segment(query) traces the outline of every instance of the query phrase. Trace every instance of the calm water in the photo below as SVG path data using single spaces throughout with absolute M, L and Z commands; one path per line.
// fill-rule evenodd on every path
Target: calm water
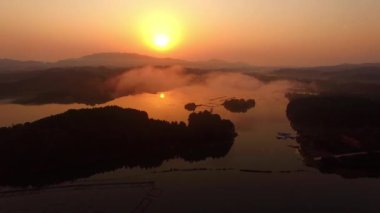
M 373 178 L 345 179 L 335 174 L 322 174 L 316 169 L 305 166 L 302 157 L 295 148 L 289 147 L 298 145 L 294 140 L 280 140 L 276 138 L 278 132 L 296 134 L 292 129 L 285 113 L 288 101 L 284 95 L 293 86 L 290 82 L 282 81 L 266 84 L 239 75 L 235 76 L 221 75 L 206 83 L 182 87 L 164 92 L 166 98 L 161 98 L 159 94 L 143 94 L 119 98 L 100 106 L 113 105 L 144 110 L 153 118 L 175 121 L 186 121 L 189 112 L 182 107 L 187 103 L 192 102 L 199 104 L 220 104 L 217 98 L 224 97 L 255 98 L 257 106 L 246 113 L 232 113 L 220 106 L 213 108 L 213 112 L 220 114 L 223 118 L 230 119 L 235 124 L 238 134 L 234 144 L 228 154 L 223 158 L 192 162 L 176 159 L 165 161 L 161 166 L 150 169 L 135 168 L 131 169 L 120 169 L 69 182 L 42 188 L 37 190 L 17 189 L 4 186 L 0 188 L 0 212 L 209 212 L 276 212 L 280 210 L 296 212 L 377 212 L 380 207 L 378 200 L 380 193 L 380 180 Z M 46 116 L 63 112 L 68 109 L 90 107 L 82 104 L 25 106 L 4 103 L 0 105 L 0 126 L 7 126 L 22 122 L 32 121 Z

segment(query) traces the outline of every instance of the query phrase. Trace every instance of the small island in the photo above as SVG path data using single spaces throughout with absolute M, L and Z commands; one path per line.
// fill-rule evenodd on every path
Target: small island
M 224 101 L 222 105 L 229 111 L 231 112 L 240 113 L 244 113 L 248 111 L 250 109 L 256 106 L 254 105 L 256 104 L 254 99 L 250 99 L 244 100 L 246 99 L 240 99 L 232 98 Z
M 233 113 L 245 113 L 252 108 L 254 108 L 256 103 L 254 99 L 247 99 L 227 98 L 229 99 L 222 100 L 221 99 L 222 103 L 217 103 L 201 104 L 197 104 L 192 102 L 185 105 L 184 108 L 188 111 L 194 112 L 199 107 L 208 107 L 212 109 L 215 107 L 223 106 L 225 109 Z

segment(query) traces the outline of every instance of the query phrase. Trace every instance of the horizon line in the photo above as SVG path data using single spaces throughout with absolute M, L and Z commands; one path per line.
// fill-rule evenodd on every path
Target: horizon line
M 203 60 L 183 59 L 184 58 L 166 57 L 152 56 L 147 54 L 143 54 L 135 52 L 107 51 L 102 52 L 97 52 L 76 56 L 69 57 L 56 60 L 29 59 L 24 59 L 8 57 L 3 57 L 5 56 L 0 57 L 0 60 L 9 60 L 21 62 L 35 62 L 39 63 L 52 64 L 67 60 L 81 59 L 85 57 L 104 54 L 125 54 L 136 55 L 144 57 L 148 57 L 156 59 L 165 59 L 178 60 L 190 62 L 198 62 L 219 61 L 229 63 L 238 63 L 245 64 L 249 66 L 261 68 L 301 68 L 322 67 L 330 67 L 346 65 L 362 65 L 379 64 L 380 66 L 380 61 L 376 62 L 373 61 L 369 62 L 356 62 L 356 63 L 345 61 L 346 62 L 327 63 L 321 64 L 299 65 L 291 65 L 287 64 L 281 65 L 271 65 L 267 64 L 263 65 L 258 65 L 247 61 L 239 60 L 232 60 L 221 58 L 212 58 Z

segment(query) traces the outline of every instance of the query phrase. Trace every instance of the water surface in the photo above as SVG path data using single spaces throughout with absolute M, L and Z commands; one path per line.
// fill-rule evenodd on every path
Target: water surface
M 380 181 L 375 178 L 346 179 L 336 174 L 322 174 L 316 169 L 306 166 L 302 156 L 298 151 L 296 140 L 282 140 L 277 137 L 279 132 L 296 135 L 286 115 L 286 108 L 289 100 L 284 96 L 294 84 L 287 81 L 278 81 L 267 84 L 239 75 L 218 75 L 204 83 L 184 86 L 163 92 L 166 98 L 161 98 L 159 93 L 145 93 L 122 97 L 101 105 L 90 106 L 79 104 L 18 105 L 6 103 L 0 104 L 0 126 L 9 126 L 13 124 L 32 121 L 71 109 L 116 105 L 126 108 L 133 108 L 146 111 L 151 118 L 173 121 L 186 121 L 190 112 L 184 109 L 184 105 L 190 102 L 209 106 L 203 107 L 197 110 L 210 110 L 233 122 L 237 130 L 238 136 L 228 154 L 221 158 L 190 162 L 180 159 L 167 160 L 160 166 L 148 169 L 144 168 L 121 168 L 78 180 L 43 187 L 39 189 L 31 188 L 17 188 L 6 186 L 0 187 L 0 212 L 170 212 L 251 212 L 255 210 L 261 212 L 278 212 L 278 210 L 297 212 L 319 212 L 323 211 L 354 212 L 373 212 L 380 207 L 376 197 L 380 196 Z M 255 99 L 256 105 L 246 113 L 231 113 L 221 105 L 221 100 L 233 97 Z

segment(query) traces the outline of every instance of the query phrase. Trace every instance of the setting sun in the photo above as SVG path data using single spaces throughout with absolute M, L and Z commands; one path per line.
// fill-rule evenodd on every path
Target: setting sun
M 154 37 L 154 43 L 157 47 L 162 48 L 163 48 L 167 47 L 170 43 L 170 39 L 167 35 L 163 34 L 156 34 Z
M 178 20 L 178 18 L 174 16 L 167 13 L 159 12 L 154 12 L 147 15 L 142 16 L 139 26 L 141 35 L 144 43 L 148 47 L 154 50 L 159 51 L 167 51 L 172 49 L 180 43 L 182 39 L 182 27 Z
M 164 93 L 160 93 L 159 97 L 162 99 L 164 99 L 165 98 L 165 94 Z

